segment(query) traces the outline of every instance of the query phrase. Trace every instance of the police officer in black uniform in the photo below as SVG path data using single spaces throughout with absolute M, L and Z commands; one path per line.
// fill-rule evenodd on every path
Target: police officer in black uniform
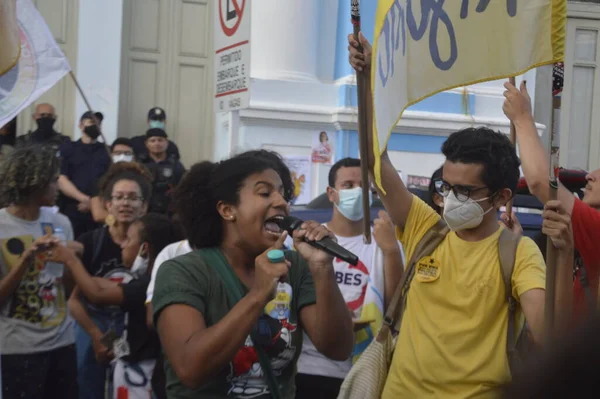
M 33 118 L 37 125 L 37 129 L 22 136 L 17 137 L 16 142 L 16 146 L 21 146 L 31 144 L 46 144 L 52 146 L 57 152 L 61 145 L 65 143 L 72 142 L 70 138 L 55 131 L 54 126 L 56 119 L 56 115 L 54 107 L 50 104 L 46 103 L 41 103 L 36 106 Z
M 69 218 L 76 238 L 85 232 L 93 230 L 98 226 L 91 215 L 91 196 L 96 193 L 99 180 L 107 171 L 112 162 L 105 145 L 97 140 L 100 135 L 100 130 L 96 124 L 94 114 L 88 111 L 81 116 L 79 127 L 81 131 L 81 139 L 63 144 L 59 149 L 62 157 L 59 181 L 58 181 L 63 200 L 60 205 L 61 212 Z
M 145 142 L 147 153 L 142 155 L 139 159 L 149 170 L 154 178 L 152 196 L 150 200 L 148 211 L 158 213 L 171 215 L 172 213 L 170 208 L 172 191 L 177 185 L 185 172 L 185 168 L 177 158 L 172 154 L 168 154 L 167 149 L 169 141 L 167 135 L 163 129 L 157 128 L 147 130 Z
M 166 112 L 161 107 L 153 107 L 148 113 L 147 123 L 148 122 L 149 129 L 158 128 L 166 132 Z M 131 142 L 137 159 L 140 159 L 149 154 L 146 147 L 146 134 L 131 138 Z M 167 150 L 168 157 L 172 158 L 178 161 L 180 160 L 180 154 L 177 145 L 173 142 L 169 140 Z

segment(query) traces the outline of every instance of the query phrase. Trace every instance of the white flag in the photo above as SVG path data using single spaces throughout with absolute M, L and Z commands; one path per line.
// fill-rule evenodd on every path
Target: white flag
M 15 66 L 20 56 L 20 49 L 19 30 L 16 15 L 16 0 L 5 0 L 0 2 L 0 75 L 1 75 L 7 72 Z
M 51 88 L 71 70 L 68 61 L 57 44 L 43 18 L 30 0 L 17 0 L 17 18 L 20 30 L 21 52 L 18 64 L 4 75 L 0 76 L 0 127 L 2 127 Z

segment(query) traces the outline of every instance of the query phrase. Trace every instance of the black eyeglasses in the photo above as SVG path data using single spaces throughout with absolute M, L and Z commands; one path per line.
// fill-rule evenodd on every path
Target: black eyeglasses
M 487 186 L 475 188 L 467 187 L 460 185 L 451 185 L 442 179 L 435 179 L 434 183 L 436 191 L 443 197 L 447 197 L 452 190 L 455 196 L 459 201 L 463 202 L 467 201 L 474 192 L 488 188 Z
M 121 202 L 129 201 L 134 203 L 143 201 L 143 197 L 133 194 L 135 195 L 128 195 L 116 194 L 118 195 L 114 195 L 110 198 L 112 198 L 113 202 Z

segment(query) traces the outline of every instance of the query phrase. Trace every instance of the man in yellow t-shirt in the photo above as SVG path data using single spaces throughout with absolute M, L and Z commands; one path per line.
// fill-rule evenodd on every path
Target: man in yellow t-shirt
M 506 335 L 508 320 L 508 311 L 498 254 L 498 240 L 502 229 L 494 219 L 489 224 L 496 230 L 480 240 L 472 241 L 459 232 L 451 232 L 431 255 L 420 260 L 416 265 L 414 278 L 411 284 L 399 337 L 383 398 L 414 397 L 480 398 L 497 396 L 497 388 L 510 380 L 506 351 Z M 518 247 L 512 281 L 513 296 L 521 301 L 521 306 L 533 316 L 532 325 L 534 337 L 539 338 L 545 281 L 545 265 L 539 249 L 531 239 L 524 236 Z M 405 247 L 409 259 L 422 236 L 440 219 L 436 212 L 418 198 L 414 196 L 403 231 L 398 228 L 397 235 Z
M 443 218 L 452 230 L 432 253 L 417 262 L 407 298 L 407 303 L 394 356 L 382 397 L 386 399 L 397 398 L 491 398 L 499 396 L 499 387 L 511 379 L 506 352 L 506 337 L 508 321 L 508 307 L 498 254 L 498 242 L 502 227 L 497 220 L 497 213 L 513 196 L 520 176 L 519 161 L 515 149 L 506 135 L 482 127 L 465 129 L 450 135 L 441 148 L 446 160 L 443 166 L 442 177 L 435 182 L 437 192 L 444 197 Z M 397 229 L 398 237 L 404 246 L 407 260 L 411 258 L 420 239 L 441 218 L 436 212 L 408 191 L 385 151 L 381 160 L 381 180 L 386 193 L 380 192 L 381 199 Z M 542 335 L 545 297 L 545 265 L 539 249 L 529 238 L 523 237 L 518 246 L 512 280 L 512 290 L 529 325 L 534 340 L 539 344 Z M 358 42 L 349 35 L 350 63 L 355 69 L 369 72 L 371 53 L 370 43 L 360 34 L 364 54 L 358 52 Z M 375 161 L 370 155 L 368 162 L 372 173 Z M 372 137 L 366 154 L 373 154 Z

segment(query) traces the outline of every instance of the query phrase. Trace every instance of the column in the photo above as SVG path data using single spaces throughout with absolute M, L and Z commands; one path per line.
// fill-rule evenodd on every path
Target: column
M 347 36 L 353 32 L 353 26 L 351 22 L 351 2 L 348 0 L 339 0 L 338 7 L 336 43 L 336 55 L 334 77 L 336 79 L 344 78 L 355 74 L 348 61 L 348 48 Z M 364 0 L 360 2 L 361 20 L 361 29 L 366 38 L 372 43 L 373 39 L 377 1 L 373 0 Z
M 259 0 L 251 3 L 251 77 L 260 79 L 297 81 L 317 81 L 317 62 L 319 31 L 319 0 Z

